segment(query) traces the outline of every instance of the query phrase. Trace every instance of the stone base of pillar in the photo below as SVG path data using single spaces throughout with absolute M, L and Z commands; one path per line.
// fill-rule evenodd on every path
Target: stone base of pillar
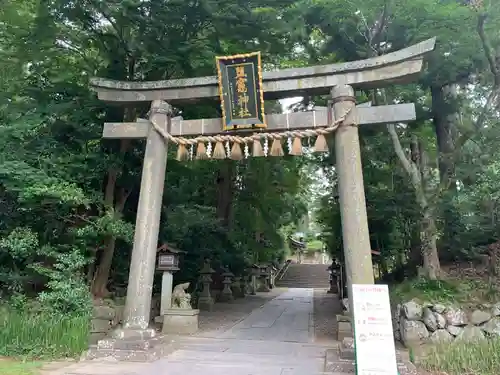
M 340 349 L 328 349 L 326 352 L 326 358 L 325 362 L 324 373 L 349 373 L 347 374 L 355 373 L 355 362 L 354 357 L 347 359 L 341 358 L 339 351 Z M 397 352 L 397 363 L 398 371 L 399 375 L 417 375 L 418 373 L 416 368 L 409 360 L 408 356 L 403 353 Z M 352 353 L 355 353 L 354 349 L 352 349 Z
M 254 285 L 249 285 L 248 290 L 248 294 L 251 295 L 256 295 L 256 289 Z
M 340 341 L 344 340 L 346 338 L 353 338 L 351 322 L 339 321 L 337 323 L 337 340 Z
M 329 290 L 326 292 L 329 294 L 337 294 L 339 292 L 336 284 L 332 284 L 331 282 Z
M 354 339 L 351 337 L 347 337 L 342 340 L 342 341 L 339 347 L 339 356 L 341 359 L 350 360 L 355 360 L 355 352 Z
M 267 279 L 263 279 L 265 278 L 261 279 L 260 278 L 258 285 L 257 292 L 270 292 L 269 284 L 268 283 Z
M 167 355 L 174 350 L 171 341 L 163 337 L 158 337 L 156 332 L 153 328 L 143 329 L 127 329 L 119 328 L 113 332 L 112 337 L 103 339 L 98 341 L 97 345 L 91 347 L 81 358 L 85 360 L 89 360 L 107 358 L 112 358 L 118 361 L 143 362 L 153 362 Z
M 200 297 L 198 300 L 197 306 L 199 310 L 208 311 L 212 311 L 214 303 L 214 301 L 212 297 Z
M 262 284 L 258 287 L 257 292 L 270 292 L 270 288 L 266 284 Z
M 337 322 L 351 322 L 351 317 L 350 315 L 342 314 L 337 314 L 336 317 Z
M 230 302 L 234 300 L 234 297 L 231 291 L 225 291 L 223 290 L 219 296 L 219 301 L 222 302 Z
M 235 299 L 236 298 L 244 298 L 245 296 L 244 292 L 241 288 L 239 284 L 236 284 L 231 287 L 232 293 Z
M 193 334 L 197 332 L 199 327 L 198 314 L 199 316 L 199 310 L 195 309 L 184 310 L 182 309 L 171 309 L 166 311 L 164 315 L 160 317 L 158 317 L 162 324 L 162 333 L 169 334 L 184 335 L 188 335 Z

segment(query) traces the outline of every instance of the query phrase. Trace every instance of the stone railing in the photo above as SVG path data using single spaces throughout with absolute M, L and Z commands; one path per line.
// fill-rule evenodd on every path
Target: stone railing
M 413 300 L 396 306 L 393 312 L 393 323 L 395 338 L 400 341 L 408 347 L 421 342 L 450 342 L 456 340 L 472 341 L 486 339 L 490 337 L 500 336 L 500 302 L 495 304 L 485 304 L 473 309 L 437 303 L 423 303 Z
M 275 276 L 275 280 L 278 281 L 282 279 L 286 272 L 288 268 L 291 263 L 291 260 L 287 260 L 283 265 L 278 271 Z

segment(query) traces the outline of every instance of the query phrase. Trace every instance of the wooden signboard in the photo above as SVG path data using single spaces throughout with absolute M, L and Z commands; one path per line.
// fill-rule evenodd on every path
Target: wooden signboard
M 216 58 L 223 123 L 223 130 L 233 130 L 253 128 L 266 128 L 264 110 L 261 57 L 260 52 L 253 53 L 221 57 Z
M 387 285 L 365 285 L 353 284 L 352 289 L 354 326 L 356 361 L 356 375 L 398 375 L 395 347 L 389 297 L 389 293 Z

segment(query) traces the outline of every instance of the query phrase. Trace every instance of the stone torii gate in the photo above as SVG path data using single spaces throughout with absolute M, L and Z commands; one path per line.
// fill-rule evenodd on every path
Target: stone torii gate
M 370 125 L 406 122 L 415 120 L 415 108 L 413 104 L 402 104 L 370 107 L 355 105 L 355 88 L 368 89 L 409 82 L 416 78 L 422 69 L 424 56 L 435 48 L 435 39 L 430 39 L 405 49 L 373 58 L 351 62 L 262 73 L 264 97 L 271 100 L 303 95 L 331 95 L 332 108 L 286 114 L 266 114 L 267 129 L 250 132 L 288 132 L 313 128 L 335 130 L 335 145 L 336 167 L 339 179 L 339 200 L 341 211 L 343 240 L 348 284 L 374 284 L 358 133 L 357 125 Z M 175 141 L 174 137 L 211 136 L 222 133 L 222 118 L 186 120 L 172 116 L 172 105 L 210 98 L 219 98 L 218 78 L 213 76 L 196 78 L 148 82 L 127 82 L 93 78 L 90 84 L 101 100 L 109 102 L 152 102 L 148 120 L 140 119 L 136 122 L 104 124 L 103 139 L 147 139 L 145 152 L 126 302 L 123 327 L 114 332 L 113 339 L 104 340 L 97 345 L 100 350 L 115 353 L 117 349 L 149 352 L 144 358 L 154 359 L 154 330 L 149 328 L 150 310 L 167 156 L 168 141 Z

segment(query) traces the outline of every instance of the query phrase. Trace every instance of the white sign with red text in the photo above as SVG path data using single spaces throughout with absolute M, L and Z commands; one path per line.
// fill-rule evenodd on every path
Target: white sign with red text
M 354 331 L 355 335 L 356 371 L 357 375 L 397 375 L 398 373 L 390 305 L 388 285 L 367 285 L 353 284 L 352 288 Z

